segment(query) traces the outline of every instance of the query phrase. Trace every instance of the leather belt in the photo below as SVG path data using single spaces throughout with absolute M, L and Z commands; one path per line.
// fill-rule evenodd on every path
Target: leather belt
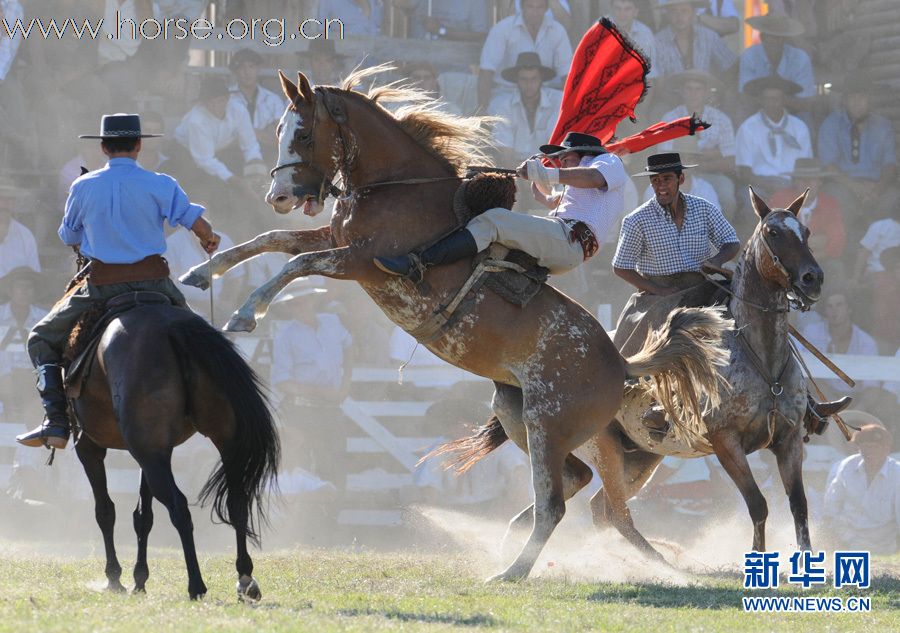
M 128 264 L 108 264 L 96 259 L 92 260 L 88 276 L 89 283 L 96 286 L 163 279 L 169 277 L 170 271 L 166 260 L 161 255 L 151 255 L 137 262 Z
M 582 248 L 585 262 L 598 252 L 599 246 L 598 240 L 592 229 L 583 221 L 571 219 L 561 219 L 570 228 L 570 241 L 575 242 L 579 242 Z

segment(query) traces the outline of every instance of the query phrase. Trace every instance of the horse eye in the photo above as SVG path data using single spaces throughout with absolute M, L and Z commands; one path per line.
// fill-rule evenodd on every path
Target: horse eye
M 769 227 L 767 228 L 768 232 L 771 237 L 778 237 L 779 233 L 776 229 Z

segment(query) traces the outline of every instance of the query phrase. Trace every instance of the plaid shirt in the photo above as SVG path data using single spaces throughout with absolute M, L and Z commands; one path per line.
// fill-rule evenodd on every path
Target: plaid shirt
M 614 268 L 634 270 L 646 276 L 661 276 L 700 270 L 701 264 L 727 244 L 738 242 L 735 231 L 718 208 L 703 198 L 681 193 L 682 200 L 685 206 L 684 222 L 680 230 L 654 197 L 626 216 L 623 220 L 619 241 L 613 261 Z

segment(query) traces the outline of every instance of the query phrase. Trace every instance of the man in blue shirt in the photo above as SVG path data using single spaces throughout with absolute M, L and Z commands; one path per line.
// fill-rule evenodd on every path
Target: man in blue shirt
M 143 169 L 136 162 L 144 138 L 158 135 L 142 135 L 138 114 L 115 114 L 102 117 L 100 136 L 84 135 L 80 138 L 101 139 L 102 152 L 110 159 L 104 168 L 82 175 L 71 186 L 59 235 L 65 244 L 78 248 L 91 262 L 86 284 L 65 297 L 31 331 L 27 344 L 29 355 L 38 373 L 38 388 L 46 414 L 41 426 L 15 439 L 24 446 L 64 448 L 69 438 L 69 421 L 62 377 L 63 350 L 72 328 L 81 315 L 96 304 L 127 292 L 152 291 L 164 294 L 176 305 L 186 306 L 184 298 L 169 277 L 168 265 L 161 255 L 166 251 L 164 221 L 191 229 L 209 254 L 215 251 L 220 239 L 202 215 L 204 208 L 189 202 L 186 194 L 172 177 Z

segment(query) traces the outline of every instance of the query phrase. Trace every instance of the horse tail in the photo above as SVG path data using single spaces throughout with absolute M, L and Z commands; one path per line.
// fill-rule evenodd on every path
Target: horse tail
M 235 434 L 227 444 L 220 445 L 221 460 L 200 492 L 199 499 L 202 505 L 212 500 L 212 509 L 219 521 L 234 526 L 244 522 L 248 538 L 255 544 L 259 544 L 258 525 L 268 522 L 262 496 L 270 489 L 277 490 L 277 470 L 280 458 L 280 444 L 275 424 L 264 389 L 258 376 L 239 353 L 232 342 L 202 319 L 198 317 L 174 323 L 169 331 L 169 337 L 183 362 L 188 364 L 186 376 L 190 395 L 190 369 L 196 367 L 218 386 L 231 407 L 235 422 Z
M 675 423 L 676 438 L 690 442 L 706 435 L 702 416 L 720 405 L 721 400 L 720 387 L 730 387 L 716 369 L 729 363 L 730 354 L 722 342 L 724 333 L 733 327 L 733 321 L 724 317 L 723 307 L 704 307 L 700 308 L 677 308 L 671 312 L 665 324 L 658 330 L 650 331 L 641 350 L 626 359 L 626 373 L 633 378 L 652 376 L 652 381 L 648 386 L 652 395 L 665 409 L 668 415 Z
M 471 436 L 448 442 L 437 447 L 421 458 L 417 464 L 418 465 L 430 458 L 445 455 L 450 456 L 446 463 L 446 469 L 454 468 L 458 474 L 463 474 L 479 461 L 504 443 L 508 437 L 498 418 L 494 415 L 483 425 L 476 428 Z

